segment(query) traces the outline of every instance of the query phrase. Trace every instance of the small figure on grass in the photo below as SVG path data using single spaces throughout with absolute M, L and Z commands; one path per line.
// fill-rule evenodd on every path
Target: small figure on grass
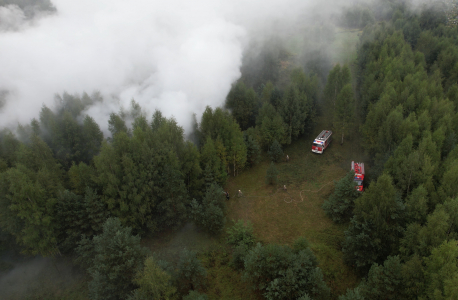
M 286 184 L 285 186 L 284 184 L 283 189 L 286 193 L 287 191 Z
M 289 162 L 289 157 L 290 156 L 286 155 L 286 162 Z
M 230 197 L 228 192 L 227 191 L 225 192 L 226 200 L 229 200 Z
M 241 190 L 238 190 L 238 197 L 243 197 L 243 192 L 242 194 Z

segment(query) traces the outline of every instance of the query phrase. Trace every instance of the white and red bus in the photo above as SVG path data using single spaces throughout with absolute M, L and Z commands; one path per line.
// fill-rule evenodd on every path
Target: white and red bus
M 365 173 L 364 163 L 359 163 L 352 161 L 351 166 L 351 168 L 355 173 L 354 181 L 357 183 L 356 189 L 361 192 L 364 190 L 363 185 L 363 184 Z
M 316 138 L 313 143 L 312 146 L 312 152 L 322 154 L 324 150 L 328 147 L 332 140 L 331 135 L 332 137 L 332 131 L 328 130 L 323 130 Z

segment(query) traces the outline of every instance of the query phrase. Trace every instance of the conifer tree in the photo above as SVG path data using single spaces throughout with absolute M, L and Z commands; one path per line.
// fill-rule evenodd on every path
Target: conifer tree
M 279 172 L 275 166 L 274 162 L 271 162 L 271 163 L 268 169 L 267 168 L 266 179 L 266 183 L 270 185 L 276 185 L 278 180 L 277 177 Z
M 176 291 L 176 287 L 173 286 L 171 280 L 171 275 L 169 274 L 159 267 L 153 257 L 148 257 L 145 261 L 143 269 L 138 271 L 137 272 L 133 281 L 139 288 L 135 289 L 128 299 L 131 300 L 138 300 L 159 299 L 170 300 L 175 299 Z
M 406 279 L 403 273 L 403 266 L 399 257 L 397 256 L 389 256 L 383 265 L 373 264 L 370 269 L 368 276 L 359 284 L 359 286 L 352 290 L 347 290 L 347 293 L 339 298 L 339 300 L 356 300 L 373 299 L 378 300 L 393 299 L 410 299 L 408 294 L 405 293 L 405 289 Z
M 245 165 L 247 158 L 247 151 L 245 143 L 243 138 L 243 134 L 240 129 L 237 123 L 231 122 L 229 129 L 230 137 L 226 142 L 227 156 L 227 161 L 231 163 L 233 170 L 233 174 L 235 177 L 238 173 L 238 170 L 242 169 Z
M 337 130 L 341 132 L 342 139 L 341 140 L 341 144 L 343 144 L 344 138 L 344 134 L 348 133 L 349 129 L 350 129 L 353 123 L 354 113 L 354 99 L 353 90 L 351 84 L 346 84 L 348 85 L 343 86 L 336 99 L 335 104 L 335 108 L 334 125 Z
M 174 274 L 176 284 L 178 287 L 181 294 L 186 294 L 190 290 L 195 290 L 204 287 L 206 283 L 205 280 L 207 273 L 201 262 L 197 257 L 197 252 L 188 250 L 185 248 L 180 254 L 179 260 L 177 266 L 177 271 L 175 275 Z
M 428 212 L 428 199 L 429 201 L 428 193 L 424 185 L 420 185 L 415 189 L 412 192 L 405 201 L 406 209 L 406 218 L 408 223 L 413 222 L 417 222 L 421 224 L 425 223 Z
M 455 161 L 446 167 L 446 171 L 443 176 L 442 183 L 442 188 L 444 191 L 446 196 L 451 197 L 457 197 L 458 195 L 458 162 Z
M 228 112 L 218 108 L 213 111 L 209 106 L 202 115 L 202 119 L 200 125 L 200 132 L 202 132 L 202 137 L 206 141 L 204 146 L 202 148 L 201 154 L 208 157 L 202 157 L 202 161 L 208 162 L 205 160 L 212 157 L 215 155 L 206 155 L 210 153 L 216 152 L 221 161 L 221 172 L 220 176 L 216 176 L 220 185 L 224 185 L 228 173 L 233 173 L 236 177 L 237 172 L 245 166 L 246 160 L 246 148 L 240 127 L 234 119 Z M 210 143 L 214 143 L 212 147 L 216 149 L 212 151 Z
M 257 96 L 255 92 L 252 88 L 247 88 L 243 82 L 240 81 L 234 84 L 227 96 L 226 103 L 226 107 L 231 110 L 232 116 L 236 119 L 242 130 L 245 130 L 250 127 L 254 126 L 255 116 L 256 112 Z
M 417 223 L 412 223 L 407 226 L 404 237 L 401 240 L 401 245 L 400 250 L 405 256 L 409 256 L 415 254 L 419 255 L 423 257 L 428 256 L 434 248 L 438 246 L 451 237 L 455 237 L 458 232 L 458 220 L 457 216 L 458 210 L 458 198 L 449 199 L 443 204 L 438 204 L 433 212 L 426 217 L 426 223 L 422 226 Z
M 2 158 L 5 163 L 5 168 L 10 167 L 12 167 L 16 161 L 16 151 L 18 151 L 21 143 L 19 141 L 13 134 L 11 131 L 7 130 L 3 130 L 1 131 L 0 132 L 0 158 L 1 160 Z
M 184 177 L 187 190 L 190 197 L 200 196 L 203 188 L 204 181 L 201 179 L 203 171 L 200 165 L 200 154 L 196 146 L 191 142 L 187 141 L 185 146 L 183 158 L 182 168 L 182 172 Z
M 169 228 L 176 229 L 180 227 L 188 217 L 187 207 L 189 204 L 188 196 L 185 185 L 178 170 L 170 166 L 165 166 L 162 170 L 161 175 L 156 184 L 156 194 L 157 206 L 155 210 L 156 219 L 158 224 L 158 228 L 162 230 Z
M 215 234 L 219 233 L 223 229 L 225 222 L 225 204 L 223 194 L 221 187 L 213 183 L 207 189 L 205 195 L 201 201 L 193 199 L 191 203 L 191 214 L 196 224 L 204 229 L 209 232 Z
M 425 282 L 425 274 L 424 270 L 423 259 L 416 255 L 412 255 L 402 266 L 402 273 L 404 284 L 404 289 L 403 293 L 408 297 L 405 297 L 409 299 L 416 298 L 420 298 L 420 296 L 424 294 Z
M 53 157 L 51 149 L 37 136 L 33 135 L 28 146 L 21 144 L 16 154 L 18 163 L 0 174 L 0 225 L 2 229 L 15 237 L 18 244 L 24 247 L 24 252 L 35 255 L 52 256 L 59 253 L 57 245 L 58 225 L 55 221 L 55 206 L 59 192 L 63 189 L 63 173 L 59 165 Z
M 204 171 L 204 175 L 205 187 L 207 188 L 211 186 L 212 184 L 216 183 L 212 170 L 209 164 L 207 163 Z
M 342 68 L 338 63 L 329 73 L 324 91 L 325 102 L 328 106 L 331 113 L 332 118 L 335 114 L 338 98 L 338 96 L 344 86 L 351 83 L 351 78 L 350 69 L 345 64 Z
M 275 109 L 273 110 L 279 110 L 281 106 L 283 95 L 283 91 L 278 88 L 279 87 L 274 87 L 270 95 L 270 98 L 268 104 L 269 104 Z M 260 107 L 264 107 L 265 104 L 267 104 L 268 103 L 265 103 Z M 258 125 L 258 119 L 256 122 L 257 122 Z M 261 114 L 261 113 L 262 112 L 258 113 Z
M 87 163 L 91 162 L 93 156 L 97 155 L 99 153 L 103 139 L 103 134 L 99 126 L 92 117 L 86 116 L 83 122 L 83 126 L 82 130 L 84 147 L 85 154 L 84 155 L 83 161 Z
M 252 223 L 248 221 L 246 223 L 242 220 L 238 220 L 233 226 L 227 229 L 227 244 L 234 246 L 238 246 L 242 244 L 250 247 L 254 245 L 255 239 L 253 232 L 253 227 Z
M 132 283 L 136 270 L 141 267 L 148 252 L 147 248 L 140 246 L 140 237 L 131 235 L 132 228 L 128 227 L 122 227 L 118 218 L 110 218 L 103 224 L 103 232 L 99 235 L 93 237 L 92 240 L 86 238 L 81 241 L 77 251 L 80 256 L 78 261 L 83 261 L 88 267 L 87 271 L 93 279 L 89 283 L 89 293 L 91 299 L 125 299 L 134 288 Z
M 290 144 L 294 138 L 296 138 L 304 132 L 305 121 L 308 116 L 308 108 L 307 97 L 305 93 L 300 91 L 296 86 L 290 85 L 286 90 L 283 101 L 282 100 L 282 105 L 279 111 L 282 116 L 284 121 L 288 128 L 287 131 L 287 144 Z
M 454 299 L 458 294 L 458 247 L 456 240 L 449 240 L 451 241 L 446 241 L 438 247 L 434 249 L 431 254 L 426 260 L 426 266 L 425 271 L 427 287 L 426 288 L 426 295 L 431 299 Z
M 123 132 L 126 133 L 129 133 L 129 131 L 125 123 L 125 121 L 120 114 L 112 113 L 110 114 L 109 125 L 109 130 L 111 133 L 113 138 L 116 134 Z
M 214 181 L 221 185 L 222 185 L 226 182 L 227 174 L 225 167 L 222 162 L 218 155 L 215 145 L 214 141 L 209 137 L 208 137 L 206 142 L 202 148 L 200 158 L 201 156 L 201 164 L 205 169 L 205 176 L 207 177 L 211 175 L 207 171 L 207 165 L 210 171 Z M 206 183 L 210 182 L 206 180 Z
M 80 228 L 85 226 L 84 218 L 86 213 L 83 208 L 82 197 L 68 191 L 64 191 L 59 195 L 58 202 L 56 206 L 56 210 L 57 220 L 61 227 L 61 236 L 62 244 L 60 247 L 62 252 L 69 252 L 74 249 L 80 239 L 84 231 Z
M 102 188 L 102 200 L 106 203 L 111 214 L 119 218 L 122 223 L 136 230 L 142 230 L 146 227 L 153 231 L 157 229 L 157 220 L 154 220 L 153 209 L 157 204 L 157 194 L 153 192 L 153 177 L 157 171 L 162 169 L 161 166 L 164 159 L 152 160 L 153 154 L 159 155 L 160 150 L 155 151 L 148 146 L 146 142 L 142 142 L 137 130 L 135 130 L 134 140 L 128 137 L 125 132 L 120 132 L 115 135 L 111 144 L 103 143 L 101 153 L 93 159 L 96 170 L 95 182 Z
M 93 188 L 95 189 L 97 187 L 95 181 L 94 183 L 93 179 L 96 174 L 96 171 L 93 165 L 88 165 L 83 162 L 81 162 L 78 164 L 73 163 L 68 172 L 68 176 L 70 185 L 73 193 L 80 195 L 84 195 L 85 191 L 87 187 Z
M 271 96 L 274 89 L 274 86 L 272 82 L 270 81 L 268 81 L 264 86 L 260 97 L 261 107 L 263 103 L 266 103 L 270 101 Z
M 261 151 L 260 147 L 256 139 L 251 135 L 244 134 L 244 138 L 245 144 L 247 151 L 247 161 L 248 165 L 252 167 L 258 163 L 260 159 Z
M 54 219 L 54 209 L 57 195 L 47 188 L 48 184 L 42 182 L 52 180 L 48 170 L 44 169 L 38 173 L 32 172 L 23 165 L 20 164 L 15 167 L 8 170 L 0 174 L 0 224 L 3 230 L 15 236 L 17 243 L 24 247 L 24 252 L 35 255 L 52 256 L 59 253 L 57 245 L 57 233 L 58 225 Z
M 395 300 L 404 298 L 403 292 L 405 287 L 404 278 L 402 270 L 402 265 L 399 256 L 389 256 L 382 265 L 374 264 L 371 267 L 367 279 L 362 282 L 359 286 L 360 292 L 364 295 L 366 299 L 381 299 L 379 300 L 391 299 Z
M 230 264 L 235 269 L 239 270 L 243 269 L 244 263 L 245 258 L 248 253 L 248 250 L 254 246 L 256 239 L 253 233 L 253 229 L 252 225 L 249 221 L 245 223 L 243 220 L 238 220 L 232 227 L 228 228 L 226 232 L 228 236 L 227 238 L 227 242 L 232 248 L 232 258 Z
M 355 202 L 354 216 L 351 220 L 350 226 L 345 233 L 346 238 L 343 247 L 345 258 L 348 263 L 364 271 L 368 271 L 370 267 L 374 262 L 381 263 L 390 255 L 397 252 L 399 248 L 399 241 L 403 234 L 404 218 L 404 206 L 395 190 L 391 177 L 387 174 L 383 174 L 378 178 L 377 182 L 372 183 L 362 196 L 358 198 Z
M 298 251 L 293 251 L 290 247 L 273 244 L 269 244 L 264 246 L 258 243 L 248 254 L 245 259 L 245 265 L 244 278 L 252 283 L 254 288 L 260 291 L 266 299 L 298 299 L 306 294 L 310 295 L 315 299 L 328 299 L 330 295 L 330 291 L 323 279 L 321 269 L 317 267 L 317 260 L 310 248 L 302 249 Z
M 337 182 L 334 193 L 324 202 L 322 206 L 326 213 L 334 222 L 339 223 L 343 223 L 349 221 L 353 214 L 354 202 L 361 194 L 356 190 L 356 184 L 354 180 L 354 171 L 350 171 L 347 175 Z
M 277 140 L 274 140 L 272 144 L 269 149 L 268 153 L 270 157 L 272 162 L 278 162 L 283 156 L 283 152 L 282 148 L 280 144 Z
M 284 122 L 282 117 L 276 110 L 272 104 L 268 103 L 264 103 L 256 120 L 257 128 L 259 129 L 260 137 L 262 143 L 264 148 L 268 149 L 274 140 L 280 141 L 280 143 L 285 144 L 287 141 L 287 126 Z

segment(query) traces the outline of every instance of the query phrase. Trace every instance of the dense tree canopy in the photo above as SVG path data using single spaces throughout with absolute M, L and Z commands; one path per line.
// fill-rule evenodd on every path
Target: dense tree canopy
M 399 245 L 399 240 L 402 236 L 404 230 L 403 223 L 404 205 L 397 194 L 391 178 L 389 175 L 384 174 L 378 178 L 377 182 L 373 182 L 360 198 L 355 201 L 354 215 L 351 221 L 350 226 L 345 234 L 346 238 L 343 249 L 347 262 L 361 269 L 369 268 L 374 262 L 383 262 L 387 256 L 397 252 Z
M 329 25 L 316 26 L 305 35 L 319 35 L 322 41 L 296 56 L 281 37 L 267 42 L 271 47 L 260 50 L 255 42 L 243 58 L 242 77 L 232 84 L 223 107 L 207 107 L 201 116 L 196 116 L 189 137 L 174 118 L 166 118 L 159 110 L 148 116 L 133 99 L 128 108 L 110 112 L 105 137 L 95 119 L 87 114 L 88 108 L 103 101 L 100 93 L 76 95 L 65 93 L 56 96 L 54 108 L 43 106 L 37 118 L 14 129 L 0 131 L 0 233 L 15 241 L 23 253 L 46 256 L 71 253 L 79 245 L 77 254 L 91 275 L 90 296 L 94 299 L 130 299 L 164 298 L 205 299 L 206 272 L 197 253 L 186 250 L 171 268 L 156 258 L 145 259 L 146 251 L 140 245 L 140 235 L 154 238 L 160 233 L 179 228 L 189 222 L 229 243 L 225 260 L 267 299 L 328 299 L 330 295 L 317 261 L 305 238 L 292 245 L 256 244 L 252 227 L 239 222 L 225 236 L 226 208 L 223 191 L 228 180 L 262 161 L 282 161 L 281 150 L 311 132 L 319 114 L 341 139 L 354 137 L 355 146 L 365 149 L 368 168 L 366 176 L 368 187 L 362 194 L 355 191 L 352 171 L 339 181 L 323 208 L 328 216 L 346 230 L 342 246 L 346 263 L 358 270 L 364 279 L 339 299 L 452 299 L 457 297 L 458 179 L 458 28 L 450 21 L 446 6 L 426 4 L 412 11 L 407 1 L 381 1 L 376 8 L 364 3 L 347 9 L 338 21 L 342 27 L 362 29 L 355 62 L 341 64 L 327 60 L 325 51 L 337 36 Z M 277 170 L 273 162 L 267 172 L 266 183 L 276 184 Z M 312 245 L 327 255 L 317 240 Z M 339 155 L 325 157 L 327 162 L 339 159 Z M 19 6 L 24 9 L 30 1 L 20 1 Z M 6 103 L 0 90 L 0 108 Z M 37 1 L 50 6 L 49 1 Z
M 20 145 L 17 152 L 14 166 L 0 173 L 0 203 L 1 207 L 0 222 L 2 229 L 13 235 L 21 246 L 28 252 L 45 256 L 53 255 L 59 252 L 57 245 L 57 233 L 59 225 L 56 221 L 54 210 L 58 195 L 63 188 L 62 177 L 63 173 L 60 166 L 53 157 L 51 150 L 38 136 L 32 136 L 30 145 Z
M 323 208 L 328 216 L 336 223 L 341 223 L 349 221 L 353 214 L 354 203 L 356 199 L 360 196 L 360 192 L 356 191 L 356 184 L 354 180 L 354 171 L 350 171 L 347 175 L 338 182 L 336 184 L 334 193 L 323 204 Z
M 455 169 L 457 117 L 456 94 L 456 43 L 457 27 L 444 25 L 446 21 L 443 8 L 425 6 L 418 14 L 408 9 L 407 5 L 396 4 L 391 22 L 366 27 L 361 37 L 357 65 L 357 113 L 365 119 L 360 131 L 373 166 L 369 175 L 373 182 L 363 195 L 355 201 L 354 216 L 346 233 L 344 252 L 348 263 L 369 272 L 367 278 L 356 289 L 348 291 L 341 299 L 451 299 L 456 291 L 451 287 L 455 279 L 440 275 L 454 273 L 448 270 L 441 273 L 442 266 L 440 262 L 447 255 L 447 268 L 456 268 L 452 248 L 457 237 L 457 229 L 455 224 L 457 174 Z
M 266 299 L 289 299 L 300 298 L 306 294 L 310 295 L 316 299 L 325 299 L 329 298 L 329 289 L 323 280 L 321 269 L 317 267 L 317 261 L 315 256 L 309 247 L 298 247 L 292 250 L 290 247 L 273 244 L 263 246 L 259 244 L 250 251 L 245 259 L 245 268 L 244 277 L 252 283 L 254 288 L 261 291 Z

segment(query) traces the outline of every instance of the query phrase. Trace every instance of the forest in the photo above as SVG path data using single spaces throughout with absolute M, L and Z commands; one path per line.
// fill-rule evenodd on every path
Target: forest
M 202 115 L 195 115 L 191 132 L 187 133 L 174 117 L 168 118 L 158 109 L 150 117 L 134 98 L 129 107 L 110 114 L 108 123 L 109 135 L 103 133 L 96 119 L 84 114 L 89 106 L 105 101 L 100 93 L 56 94 L 54 110 L 43 104 L 38 118 L 14 128 L 3 128 L 0 132 L 0 252 L 27 256 L 70 260 L 83 276 L 75 291 L 26 295 L 24 299 L 320 299 L 358 300 L 369 299 L 458 299 L 458 105 L 458 30 L 454 4 L 421 7 L 414 10 L 404 1 L 386 0 L 374 5 L 360 4 L 349 9 L 338 22 L 338 27 L 358 33 L 355 58 L 340 63 L 330 59 L 319 49 L 295 56 L 280 40 L 266 45 L 260 54 L 248 54 L 244 61 L 241 78 L 235 82 L 221 107 L 207 106 Z M 336 231 L 332 246 L 338 258 L 332 262 L 324 261 L 323 249 L 309 231 L 291 235 L 286 242 L 273 242 L 260 233 L 262 226 L 255 219 L 234 218 L 233 206 L 248 200 L 236 186 L 244 174 L 254 174 L 266 191 L 275 195 L 282 186 L 295 186 L 284 178 L 298 176 L 313 181 L 313 170 L 290 171 L 289 175 L 282 175 L 296 160 L 284 161 L 300 144 L 302 156 L 309 152 L 314 136 L 325 127 L 333 130 L 334 142 L 321 156 L 340 168 L 318 208 Z M 184 248 L 170 256 L 153 244 L 184 230 L 190 223 L 216 243 L 203 251 Z M 356 190 L 347 155 L 339 151 L 350 144 L 368 165 L 364 193 Z M 8 273 L 12 266 L 1 260 L 0 277 Z M 215 283 L 212 277 L 225 279 Z

